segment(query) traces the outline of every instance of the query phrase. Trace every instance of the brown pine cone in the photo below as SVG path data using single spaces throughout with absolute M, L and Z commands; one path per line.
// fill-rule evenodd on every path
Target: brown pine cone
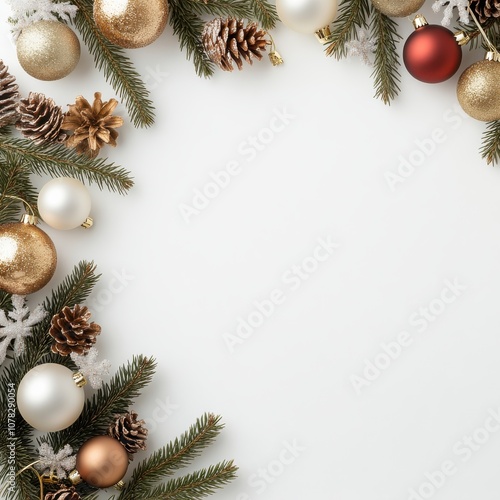
M 18 85 L 14 83 L 16 78 L 8 73 L 8 67 L 5 66 L 2 60 L 0 60 L 0 128 L 11 124 L 16 121 L 18 114 L 17 108 L 19 96 Z
M 81 500 L 80 494 L 78 494 L 73 486 L 69 487 L 70 488 L 63 487 L 56 492 L 48 493 L 45 495 L 44 500 Z
M 243 21 L 231 18 L 225 19 L 217 18 L 205 24 L 202 35 L 202 42 L 209 59 L 219 66 L 222 70 L 229 71 L 233 71 L 233 60 L 240 71 L 243 66 L 242 59 L 252 65 L 252 56 L 260 60 L 262 57 L 261 51 L 265 51 L 266 46 L 270 42 L 265 38 L 267 33 L 259 29 L 257 23 L 250 23 L 245 27 Z
M 101 333 L 101 327 L 94 322 L 88 323 L 91 315 L 86 306 L 75 305 L 74 308 L 66 307 L 59 313 L 53 316 L 49 333 L 54 339 L 54 341 L 51 347 L 52 352 L 65 356 L 74 353 L 81 355 L 87 353 L 96 341 L 96 336 Z
M 66 140 L 66 145 L 71 148 L 75 148 L 78 153 L 87 155 L 93 158 L 97 156 L 101 148 L 107 144 L 111 146 L 115 147 L 118 134 L 115 129 L 123 125 L 123 118 L 111 115 L 118 104 L 118 100 L 112 99 L 103 103 L 100 92 L 94 94 L 94 101 L 92 107 L 86 99 L 81 96 L 77 97 L 75 105 L 69 105 L 69 111 L 65 114 L 61 129 L 74 133 Z
M 500 0 L 471 0 L 470 5 L 473 10 L 478 17 L 480 22 L 483 23 L 487 21 L 492 18 L 496 18 L 500 17 Z
M 117 415 L 115 421 L 108 427 L 108 435 L 119 441 L 125 448 L 127 452 L 131 455 L 141 450 L 145 450 L 146 446 L 145 442 L 149 431 L 144 427 L 145 423 L 144 420 L 137 420 L 138 414 L 132 411 L 123 415 Z
M 64 118 L 61 107 L 57 106 L 53 100 L 40 93 L 30 92 L 29 97 L 20 100 L 19 107 L 19 116 L 15 127 L 27 138 L 32 140 L 37 144 L 60 142 L 66 140 L 67 136 L 61 132 L 61 126 Z

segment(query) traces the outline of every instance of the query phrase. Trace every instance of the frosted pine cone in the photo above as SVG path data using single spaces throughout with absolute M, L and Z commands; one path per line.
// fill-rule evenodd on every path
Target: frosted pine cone
M 202 42 L 206 53 L 211 61 L 218 65 L 222 70 L 229 71 L 233 71 L 233 63 L 234 61 L 240 71 L 243 66 L 243 60 L 252 65 L 252 57 L 262 59 L 261 51 L 265 51 L 266 45 L 270 44 L 266 37 L 266 32 L 259 29 L 257 23 L 249 23 L 245 28 L 244 21 L 231 18 L 225 19 L 217 18 L 205 24 L 202 35 Z
M 471 8 L 475 13 L 478 17 L 480 22 L 483 23 L 492 18 L 496 18 L 500 17 L 500 0 L 471 0 L 470 4 Z
M 117 416 L 115 421 L 108 429 L 108 435 L 118 440 L 125 448 L 127 452 L 131 455 L 141 450 L 145 450 L 146 446 L 145 442 L 147 438 L 148 430 L 144 427 L 145 423 L 144 420 L 137 420 L 138 414 L 134 410 L 124 415 Z
M 15 122 L 18 114 L 17 110 L 19 95 L 18 86 L 15 82 L 16 78 L 8 73 L 8 69 L 4 64 L 2 60 L 0 60 L 0 128 L 11 124 Z
M 37 144 L 41 144 L 59 142 L 63 142 L 67 136 L 61 132 L 61 127 L 64 117 L 61 108 L 55 104 L 53 100 L 40 93 L 31 92 L 28 98 L 22 99 L 19 104 L 19 116 L 15 127 L 27 138 L 32 140 Z
M 76 305 L 72 308 L 67 306 L 59 313 L 53 316 L 49 333 L 54 338 L 54 342 L 51 347 L 52 352 L 65 356 L 73 353 L 80 354 L 86 354 L 95 343 L 97 335 L 101 333 L 101 327 L 94 322 L 88 323 L 91 315 L 87 307 Z
M 44 500 L 81 500 L 80 495 L 76 491 L 73 486 L 68 488 L 63 487 L 56 492 L 51 493 L 47 493 L 44 498 Z

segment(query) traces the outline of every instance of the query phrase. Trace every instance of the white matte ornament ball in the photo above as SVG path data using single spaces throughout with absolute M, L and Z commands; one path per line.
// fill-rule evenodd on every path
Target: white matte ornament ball
M 84 390 L 76 385 L 71 370 L 62 365 L 54 363 L 45 363 L 37 366 L 30 370 L 23 378 L 18 388 L 17 397 L 17 403 L 19 412 L 26 422 L 34 428 L 43 432 L 54 432 L 62 430 L 73 424 L 78 418 L 82 412 L 85 400 Z
M 277 12 L 282 22 L 290 28 L 301 33 L 312 34 L 321 29 L 327 26 L 335 19 L 338 8 L 338 0 L 277 0 L 276 3 Z
M 65 177 L 54 179 L 45 184 L 41 190 L 38 197 L 38 210 L 43 221 L 53 228 L 61 230 L 68 230 L 76 228 L 84 223 L 90 214 L 91 206 L 91 199 L 88 191 L 84 184 L 76 179 Z

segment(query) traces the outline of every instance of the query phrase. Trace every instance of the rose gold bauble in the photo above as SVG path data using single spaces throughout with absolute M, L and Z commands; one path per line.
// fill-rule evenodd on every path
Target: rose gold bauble
M 168 5 L 167 0 L 94 0 L 94 19 L 97 26 L 107 39 L 116 45 L 125 48 L 138 48 L 146 46 L 154 42 L 164 31 L 168 17 Z
M 475 63 L 464 71 L 459 80 L 457 86 L 457 95 L 460 105 L 467 114 L 476 119 L 482 121 L 495 121 L 500 120 L 500 62 L 493 60 L 484 60 Z
M 372 0 L 372 3 L 375 8 L 384 14 L 390 17 L 405 17 L 410 15 L 418 11 L 422 6 L 425 2 L 425 0 Z
M 0 290 L 13 294 L 22 295 L 33 293 L 41 289 L 50 281 L 56 269 L 57 257 L 55 246 L 47 234 L 32 223 L 26 222 L 20 222 L 0 225 Z
M 76 462 L 76 468 L 82 480 L 94 487 L 99 488 L 106 488 L 117 484 L 125 475 L 129 464 L 128 455 L 124 447 L 117 440 L 107 436 L 97 436 L 85 442 L 80 449 L 77 455 Z

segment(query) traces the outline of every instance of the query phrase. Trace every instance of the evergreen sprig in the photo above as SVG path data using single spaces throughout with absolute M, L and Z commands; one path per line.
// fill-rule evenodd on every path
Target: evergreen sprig
M 275 6 L 271 4 L 266 0 L 250 0 L 250 4 L 254 13 L 255 18 L 257 19 L 264 29 L 269 30 L 274 29 L 276 25 L 279 20 L 276 10 Z
M 220 423 L 221 417 L 211 414 L 205 414 L 180 437 L 157 451 L 137 466 L 128 484 L 120 495 L 119 500 L 135 500 L 138 495 L 146 493 L 153 484 L 171 475 L 180 468 L 188 466 L 193 460 L 201 454 L 204 449 L 214 442 L 224 426 Z
M 486 160 L 488 164 L 492 164 L 494 165 L 500 162 L 500 119 L 499 121 L 495 121 L 487 123 L 487 128 L 483 135 L 483 139 L 482 146 L 481 150 L 482 158 Z
M 337 60 L 346 57 L 348 51 L 346 44 L 350 41 L 357 38 L 357 28 L 367 28 L 371 7 L 369 0 L 343 0 L 339 7 L 339 13 L 337 18 L 334 22 L 332 28 L 332 38 L 326 50 L 327 56 L 334 56 Z
M 93 0 L 71 0 L 79 9 L 75 19 L 75 24 L 94 59 L 97 69 L 103 72 L 106 79 L 112 86 L 117 93 L 124 101 L 132 121 L 136 127 L 149 127 L 153 125 L 155 116 L 153 104 L 149 97 L 149 92 L 130 59 L 126 56 L 124 50 L 108 41 L 95 24 L 93 17 Z
M 191 10 L 195 14 L 200 17 L 205 15 L 212 16 L 244 18 L 250 18 L 252 14 L 252 10 L 249 3 L 249 0 L 211 0 L 208 2 L 201 0 L 184 0 L 187 9 Z
M 39 146 L 27 139 L 16 138 L 5 134 L 0 134 L 0 160 L 7 161 L 11 159 L 22 163 L 28 172 L 37 175 L 48 175 L 52 177 L 67 176 L 76 178 L 89 183 L 95 183 L 101 190 L 105 187 L 112 191 L 124 194 L 133 186 L 133 181 L 129 173 L 124 169 L 103 159 L 91 159 L 59 144 Z
M 374 68 L 372 75 L 374 79 L 375 97 L 381 99 L 385 104 L 389 104 L 398 94 L 400 90 L 399 86 L 401 77 L 399 71 L 400 64 L 399 55 L 397 51 L 397 43 L 402 38 L 397 31 L 398 26 L 396 22 L 376 9 L 372 9 L 371 33 L 376 41 Z

